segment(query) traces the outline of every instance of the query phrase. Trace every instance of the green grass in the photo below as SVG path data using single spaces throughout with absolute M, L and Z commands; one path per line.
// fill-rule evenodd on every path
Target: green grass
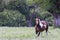
M 12 38 L 25 39 L 31 39 L 35 37 L 35 31 L 34 27 L 0 27 L 0 38 L 4 39 L 5 38 L 11 39 Z M 50 40 L 60 40 L 60 29 L 58 28 L 55 29 L 51 27 L 49 27 L 48 38 Z M 42 32 L 42 39 L 45 39 L 46 37 L 46 33 L 44 32 L 46 31 Z

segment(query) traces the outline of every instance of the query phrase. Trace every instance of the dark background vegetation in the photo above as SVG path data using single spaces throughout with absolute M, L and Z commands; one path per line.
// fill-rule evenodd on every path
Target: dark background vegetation
M 31 27 L 35 25 L 35 17 L 38 16 L 39 16 L 41 20 L 46 20 L 48 22 L 49 26 L 53 26 L 58 27 L 60 26 L 60 0 L 0 0 L 0 26 L 7 26 L 12 27 L 10 26 L 14 27 L 18 27 L 22 26 L 25 27 L 26 26 Z

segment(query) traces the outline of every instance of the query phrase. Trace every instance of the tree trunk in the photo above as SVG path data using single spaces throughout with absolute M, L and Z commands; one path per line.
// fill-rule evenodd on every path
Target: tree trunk
M 34 22 L 35 18 L 37 14 L 36 13 L 32 13 L 31 15 L 27 17 L 26 15 L 27 26 L 30 27 L 34 26 L 35 23 Z
M 31 21 L 29 20 L 27 20 L 27 25 L 28 27 L 32 27 Z
M 30 15 L 26 16 L 24 17 L 26 17 L 27 27 L 31 27 L 32 26 L 31 21 L 32 23 Z

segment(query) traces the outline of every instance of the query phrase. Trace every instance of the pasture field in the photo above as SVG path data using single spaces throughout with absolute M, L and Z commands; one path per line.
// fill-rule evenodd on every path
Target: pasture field
M 35 34 L 36 36 L 35 31 L 34 27 L 0 27 L 0 40 L 35 40 Z M 60 40 L 60 29 L 58 28 L 49 27 L 48 38 L 48 40 Z M 42 40 L 45 40 L 46 39 L 46 35 L 45 31 L 43 32 L 42 33 Z M 37 39 L 36 38 L 36 40 L 37 40 Z M 40 39 L 39 38 L 39 40 L 40 40 Z

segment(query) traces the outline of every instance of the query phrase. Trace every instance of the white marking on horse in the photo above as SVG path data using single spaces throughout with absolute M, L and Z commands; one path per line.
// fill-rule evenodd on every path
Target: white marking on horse
M 46 29 L 46 22 L 44 21 L 40 21 L 39 24 L 41 27 L 42 28 L 44 26 Z M 43 23 L 44 23 L 45 24 L 43 24 Z
M 39 24 L 41 27 L 42 29 L 43 25 L 41 22 L 40 22 Z

